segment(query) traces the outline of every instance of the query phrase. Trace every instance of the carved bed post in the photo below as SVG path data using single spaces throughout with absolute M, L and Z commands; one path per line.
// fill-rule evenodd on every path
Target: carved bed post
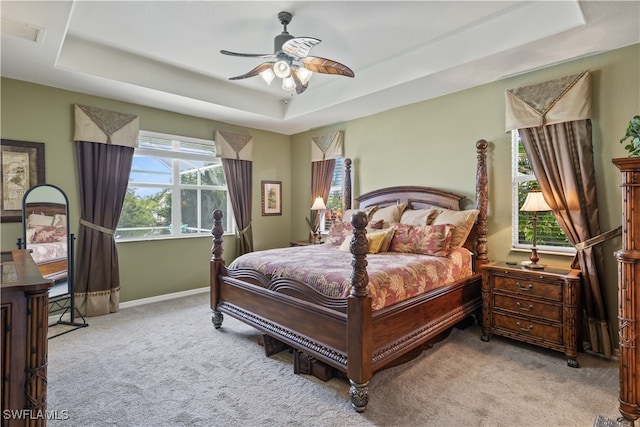
M 476 142 L 477 158 L 476 193 L 476 207 L 479 211 L 477 219 L 477 238 L 476 251 L 477 255 L 475 268 L 488 262 L 487 233 L 488 235 L 487 220 L 488 194 L 488 183 L 486 159 L 486 151 L 489 143 L 486 140 L 482 139 Z
M 366 235 L 367 215 L 363 212 L 356 212 L 352 218 L 352 224 L 354 229 L 350 247 L 352 258 L 351 292 L 347 300 L 347 372 L 350 382 L 350 398 L 352 405 L 357 412 L 363 412 L 366 408 L 369 399 L 368 392 L 368 383 L 372 375 L 372 302 L 367 290 L 367 286 L 369 281 L 366 267 L 368 263 L 366 257 L 369 247 Z
M 343 211 L 352 208 L 352 193 L 351 170 L 352 160 L 348 158 L 344 158 L 344 165 L 345 169 L 344 172 L 343 207 Z
M 213 239 L 213 245 L 212 250 L 213 256 L 210 262 L 210 299 L 210 305 L 213 312 L 212 319 L 212 323 L 217 330 L 221 327 L 223 320 L 223 314 L 219 311 L 216 308 L 219 297 L 220 286 L 219 285 L 219 275 L 221 267 L 224 266 L 224 261 L 222 257 L 223 250 L 222 243 L 223 242 L 222 237 L 224 232 L 222 222 L 223 214 L 221 210 L 215 210 L 213 213 L 214 223 L 212 231 Z

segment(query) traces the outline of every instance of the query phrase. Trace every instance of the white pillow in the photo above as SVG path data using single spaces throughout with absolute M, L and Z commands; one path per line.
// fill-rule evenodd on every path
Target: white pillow
M 45 215 L 35 214 L 30 214 L 27 218 L 27 227 L 44 226 L 49 226 L 53 225 L 54 217 Z
M 452 237 L 450 245 L 452 249 L 463 246 L 472 228 L 479 213 L 479 210 L 475 209 L 461 211 L 457 211 L 445 209 L 440 209 L 440 211 L 433 221 L 432 225 L 447 224 L 452 224 L 456 226 L 452 233 Z

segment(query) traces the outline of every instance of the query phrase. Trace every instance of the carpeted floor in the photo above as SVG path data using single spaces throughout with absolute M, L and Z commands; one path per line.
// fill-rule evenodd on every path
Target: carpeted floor
M 475 325 L 465 330 L 453 330 L 448 338 L 409 363 L 378 373 L 370 383 L 370 401 L 368 409 L 361 415 L 351 409 L 348 399 L 348 385 L 344 380 L 333 379 L 325 383 L 310 376 L 293 374 L 292 354 L 286 352 L 267 358 L 259 344 L 260 334 L 256 331 L 226 315 L 222 330 L 215 330 L 211 324 L 208 293 L 126 309 L 111 315 L 88 319 L 90 326 L 49 340 L 48 391 L 48 409 L 64 416 L 48 421 L 49 426 L 277 426 L 448 426 L 591 427 L 597 414 L 614 419 L 618 417 L 618 366 L 616 362 L 580 353 L 580 369 L 568 368 L 563 354 L 496 337 L 486 344 L 480 340 L 480 327 Z

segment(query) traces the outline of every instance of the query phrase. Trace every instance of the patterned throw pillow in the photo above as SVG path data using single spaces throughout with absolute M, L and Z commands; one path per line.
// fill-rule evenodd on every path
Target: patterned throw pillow
M 335 221 L 332 225 L 329 231 L 325 242 L 331 244 L 337 245 L 341 245 L 346 238 L 352 234 L 353 227 L 351 223 L 343 223 L 339 221 Z M 382 229 L 383 221 L 379 220 L 380 221 L 370 221 L 366 227 L 369 232 Z
M 395 228 L 395 232 L 389 248 L 389 252 L 413 253 L 437 256 L 446 256 L 450 253 L 451 245 L 452 231 L 456 228 L 452 224 L 447 224 L 420 226 L 413 226 L 405 224 L 398 224 Z
M 30 243 L 48 243 L 65 241 L 66 237 L 66 227 L 46 226 L 37 226 L 33 228 L 36 230 L 30 238 Z

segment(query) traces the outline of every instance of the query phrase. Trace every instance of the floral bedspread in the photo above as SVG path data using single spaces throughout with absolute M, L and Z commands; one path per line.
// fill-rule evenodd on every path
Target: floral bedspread
M 371 297 L 374 311 L 450 283 L 458 279 L 472 274 L 472 255 L 467 249 L 459 248 L 454 250 L 446 257 L 439 257 L 419 254 L 388 252 L 367 255 L 367 270 L 369 278 L 368 291 Z M 324 244 L 274 249 L 249 253 L 238 258 L 229 265 L 230 268 L 248 268 L 279 277 L 286 277 L 302 281 L 329 297 L 347 297 L 351 289 L 350 283 L 352 254 L 338 250 L 338 246 Z
M 32 251 L 31 254 L 33 259 L 36 263 L 40 263 L 43 261 L 67 257 L 67 241 L 61 242 L 37 243 L 28 243 L 28 249 Z

